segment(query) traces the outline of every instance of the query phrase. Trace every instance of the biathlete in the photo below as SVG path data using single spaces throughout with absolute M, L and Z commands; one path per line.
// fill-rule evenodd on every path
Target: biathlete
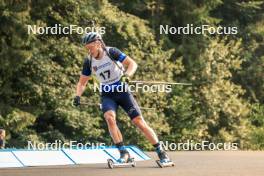
M 167 154 L 162 147 L 157 136 L 153 130 L 145 121 L 140 110 L 139 106 L 130 91 L 116 91 L 117 85 L 123 85 L 126 80 L 134 74 L 137 69 L 137 65 L 135 61 L 115 47 L 106 47 L 100 34 L 95 32 L 89 32 L 82 39 L 82 43 L 88 51 L 88 58 L 85 59 L 82 70 L 76 90 L 76 95 L 73 101 L 73 105 L 77 106 L 81 105 L 80 98 L 85 89 L 88 80 L 91 79 L 91 74 L 95 74 L 101 85 L 101 90 L 106 86 L 110 87 L 112 91 L 101 91 L 101 100 L 103 114 L 108 126 L 108 129 L 113 141 L 118 149 L 120 153 L 119 163 L 126 163 L 129 161 L 130 157 L 129 153 L 124 146 L 123 138 L 116 122 L 116 114 L 118 106 L 121 106 L 129 116 L 133 124 L 137 126 L 147 139 L 154 147 L 156 151 L 161 163 L 171 162 Z

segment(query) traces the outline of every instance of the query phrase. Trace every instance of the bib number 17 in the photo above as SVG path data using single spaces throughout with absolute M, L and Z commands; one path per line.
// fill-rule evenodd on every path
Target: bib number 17
M 110 70 L 106 70 L 106 71 L 101 72 L 99 75 L 105 80 L 110 78 Z

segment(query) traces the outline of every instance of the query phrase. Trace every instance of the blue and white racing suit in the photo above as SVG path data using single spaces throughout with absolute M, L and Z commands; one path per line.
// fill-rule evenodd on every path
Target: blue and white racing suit
M 101 90 L 104 90 L 104 86 L 113 88 L 109 91 L 102 91 L 101 94 L 102 111 L 104 113 L 110 110 L 116 112 L 118 107 L 121 106 L 132 120 L 134 118 L 142 114 L 139 107 L 131 92 L 127 90 L 121 92 L 114 89 L 117 86 L 123 85 L 120 80 L 123 75 L 123 67 L 122 62 L 126 59 L 126 55 L 118 49 L 113 47 L 106 47 L 107 53 L 105 50 L 103 57 L 99 60 L 91 57 L 90 59 L 85 59 L 83 66 L 82 75 L 89 76 L 93 73 L 99 81 L 101 85 Z

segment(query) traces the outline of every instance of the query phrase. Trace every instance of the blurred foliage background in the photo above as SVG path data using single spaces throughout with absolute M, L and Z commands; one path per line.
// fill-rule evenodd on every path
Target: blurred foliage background
M 170 142 L 184 142 L 189 139 L 196 141 L 207 140 L 211 142 L 237 142 L 240 149 L 250 149 L 257 150 L 264 149 L 264 0 L 258 0 L 146 0 L 100 0 L 96 1 L 84 0 L 0 0 L 0 101 L 0 127 L 6 129 L 7 137 L 7 147 L 25 147 L 28 140 L 39 142 L 47 142 L 76 140 L 80 142 L 104 142 L 108 145 L 113 145 L 103 116 L 98 106 L 84 106 L 76 109 L 70 105 L 75 93 L 75 87 L 79 77 L 85 53 L 80 43 L 81 35 L 74 34 L 68 35 L 63 34 L 57 35 L 46 34 L 40 35 L 28 34 L 26 25 L 51 26 L 58 24 L 68 26 L 72 24 L 84 27 L 91 26 L 91 20 L 97 27 L 104 26 L 106 33 L 103 37 L 107 45 L 117 47 L 136 60 L 140 67 L 133 79 L 138 80 L 148 80 L 182 82 L 194 83 L 194 86 L 173 86 L 173 90 L 170 94 L 158 93 L 138 93 L 137 99 L 142 107 L 155 107 L 157 111 L 143 110 L 143 114 L 146 120 L 158 134 L 161 140 L 166 140 Z M 159 25 L 186 26 L 186 24 L 219 26 L 238 26 L 238 35 L 160 35 L 159 30 Z M 123 111 L 119 109 L 118 116 L 118 124 L 123 133 L 126 144 L 134 144 L 151 151 L 151 146 L 137 130 Z M 83 102 L 99 102 L 99 94 L 92 91 L 92 80 L 82 98 Z

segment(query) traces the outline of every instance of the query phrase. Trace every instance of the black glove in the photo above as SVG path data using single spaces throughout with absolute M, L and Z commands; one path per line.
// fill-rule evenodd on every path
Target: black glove
M 120 82 L 129 83 L 130 79 L 125 73 L 121 78 L 120 80 L 122 81 Z
M 80 106 L 80 96 L 76 96 L 73 100 L 73 105 L 77 107 L 78 106 Z

